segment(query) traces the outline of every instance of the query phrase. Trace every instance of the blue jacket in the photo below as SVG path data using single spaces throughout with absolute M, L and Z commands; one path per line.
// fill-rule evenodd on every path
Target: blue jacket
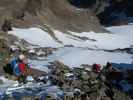
M 17 58 L 13 58 L 10 63 L 11 64 L 11 68 L 13 72 L 16 76 L 20 76 L 21 72 L 18 65 L 19 65 L 19 62 Z

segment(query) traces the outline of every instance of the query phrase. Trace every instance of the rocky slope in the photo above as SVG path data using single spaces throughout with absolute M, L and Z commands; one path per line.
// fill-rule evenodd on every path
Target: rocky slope
M 132 0 L 61 0 L 63 1 L 57 0 L 53 0 L 55 1 L 49 0 L 12 0 L 14 1 L 6 0 L 1 0 L 0 5 L 0 25 L 4 24 L 5 19 L 11 20 L 14 26 L 19 27 L 27 27 L 35 25 L 42 25 L 40 26 L 46 25 L 49 27 L 64 31 L 68 30 L 75 31 L 88 31 L 92 30 L 97 31 L 101 31 L 103 30 L 100 24 L 107 25 L 116 25 L 127 24 L 128 22 L 132 22 L 133 20 L 132 16 L 133 16 L 132 10 L 133 6 L 132 4 Z M 99 22 L 100 19 L 100 23 Z
M 123 92 L 121 92 L 125 87 L 120 86 L 122 81 L 123 85 L 127 85 L 126 80 L 117 80 L 116 84 L 111 84 L 112 80 L 108 80 L 104 74 L 102 70 L 99 74 L 92 71 L 91 67 L 92 64 L 97 63 L 105 65 L 106 62 L 109 61 L 119 63 L 132 63 L 132 30 L 132 25 L 127 26 L 123 26 L 123 28 L 115 27 L 111 29 L 113 34 L 104 33 L 86 32 L 83 31 L 104 31 L 98 20 L 96 15 L 104 11 L 106 4 L 105 0 L 81 0 L 84 2 L 79 2 L 79 6 L 75 6 L 74 2 L 65 0 L 5 0 L 1 0 L 0 5 L 0 26 L 6 26 L 7 30 L 10 30 L 10 26 L 19 27 L 32 27 L 23 29 L 17 28 L 13 28 L 13 31 L 8 32 L 8 34 L 0 32 L 0 74 L 0 99 L 11 99 L 13 95 L 15 99 L 19 99 L 24 96 L 34 96 L 38 99 L 47 98 L 53 97 L 53 99 L 66 100 L 74 99 L 85 100 L 130 100 L 132 99 Z M 13 78 L 9 75 L 7 76 L 3 71 L 3 66 L 9 62 L 10 58 L 22 53 L 24 53 L 28 57 L 29 61 L 29 66 L 34 69 L 31 75 L 35 78 L 35 80 L 26 84 L 20 84 L 16 82 L 8 80 Z M 132 81 L 130 90 L 125 91 L 132 94 Z M 131 75 L 129 80 L 132 80 L 132 75 L 132 70 L 130 71 Z M 13 52 L 8 51 L 12 48 L 16 50 Z M 118 68 L 121 70 L 123 69 L 118 64 Z M 129 48 L 131 51 L 130 53 L 127 51 Z M 8 79 L 3 76 L 4 75 L 8 77 Z M 52 47 L 57 45 L 57 47 L 55 48 Z M 40 25 L 42 27 L 35 27 Z M 26 99 L 31 99 L 30 97 Z
M 133 22 L 133 17 L 132 19 L 133 15 L 132 11 L 133 7 L 133 1 L 131 0 L 69 0 L 71 4 L 79 8 L 90 9 L 94 11 L 97 15 L 100 20 L 101 24 L 106 25 L 120 25 L 127 24 L 129 22 Z
M 13 1 L 7 0 L 1 0 L 0 5 L 0 14 L 1 18 L 0 22 L 1 24 L 3 23 L 5 19 L 7 19 L 11 20 L 14 26 L 19 27 L 26 26 L 41 25 L 41 26 L 46 25 L 50 27 L 55 29 L 64 31 L 68 30 L 73 31 L 88 31 L 92 30 L 97 31 L 101 31 L 103 30 L 99 23 L 99 22 L 92 10 L 88 9 L 84 10 L 85 9 L 79 9 L 70 4 L 70 2 L 66 0 L 26 0 L 11 0 Z

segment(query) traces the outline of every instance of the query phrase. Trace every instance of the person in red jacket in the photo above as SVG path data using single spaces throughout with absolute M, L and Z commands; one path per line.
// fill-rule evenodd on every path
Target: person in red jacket
M 26 57 L 23 55 L 19 55 L 19 60 L 20 60 L 18 65 L 19 67 L 19 69 L 21 73 L 21 75 L 25 75 L 26 67 Z

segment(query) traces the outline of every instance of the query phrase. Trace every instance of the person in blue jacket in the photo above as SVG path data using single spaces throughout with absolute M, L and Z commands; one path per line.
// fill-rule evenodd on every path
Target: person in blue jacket
M 10 66 L 12 71 L 15 76 L 21 76 L 21 72 L 19 68 L 19 63 L 26 58 L 25 57 L 24 55 L 20 55 L 17 57 L 12 59 L 10 63 Z

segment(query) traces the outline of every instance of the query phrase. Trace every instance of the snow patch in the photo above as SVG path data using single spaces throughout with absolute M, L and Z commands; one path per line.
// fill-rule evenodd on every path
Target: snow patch
M 115 63 L 126 63 L 131 64 L 133 60 L 132 57 L 132 55 L 125 53 L 111 52 L 99 51 L 95 50 L 91 50 L 79 48 L 66 48 L 68 47 L 60 49 L 57 51 L 52 55 L 48 57 L 50 59 L 62 61 L 63 63 L 71 67 L 80 67 L 81 64 L 87 64 L 91 65 L 95 63 L 101 64 L 104 65 L 109 61 Z
M 8 33 L 16 36 L 20 39 L 23 39 L 30 43 L 34 45 L 36 45 L 44 47 L 57 47 L 61 45 L 55 41 L 48 33 L 39 28 L 31 28 L 25 29 L 13 28 L 13 31 L 9 31 Z
M 57 60 L 61 61 L 65 64 L 71 67 L 80 67 L 81 64 L 88 64 L 92 65 L 94 63 L 98 63 L 104 65 L 109 61 L 109 62 L 118 63 L 125 63 L 130 64 L 133 62 L 132 55 L 127 53 L 121 52 L 108 52 L 104 50 L 113 50 L 118 49 L 131 48 L 131 47 L 133 44 L 133 38 L 132 40 L 133 34 L 133 25 L 126 25 L 124 26 L 111 27 L 105 28 L 108 30 L 112 32 L 113 33 L 105 33 L 85 32 L 80 33 L 72 32 L 67 32 L 71 34 L 69 34 L 61 32 L 57 30 L 53 30 L 54 33 L 56 38 L 64 44 L 59 43 L 52 38 L 48 33 L 38 28 L 29 28 L 25 29 L 13 28 L 13 31 L 10 31 L 9 34 L 11 34 L 15 35 L 21 39 L 25 39 L 27 41 L 32 44 L 41 46 L 42 47 L 56 47 L 61 49 L 54 52 L 55 53 L 51 55 L 46 58 L 46 56 L 43 61 L 31 61 L 32 64 L 34 68 L 41 69 L 47 72 L 49 72 L 49 71 L 45 65 L 48 65 L 48 61 L 49 62 Z M 71 47 L 67 48 L 64 47 L 66 45 L 72 45 L 75 47 L 69 48 Z M 62 49 L 59 47 L 63 47 Z M 90 48 L 89 50 L 86 48 Z
M 133 44 L 133 38 L 132 40 L 133 34 L 133 25 L 128 25 L 126 26 L 122 26 L 105 28 L 108 30 L 112 32 L 112 34 L 110 33 L 104 33 L 86 32 L 77 33 L 75 32 L 69 32 L 70 34 L 64 33 L 57 30 L 53 30 L 54 33 L 56 38 L 64 44 L 59 43 L 46 32 L 39 28 L 29 28 L 25 29 L 13 28 L 13 31 L 9 31 L 9 34 L 15 35 L 21 39 L 23 39 L 34 45 L 38 45 L 42 47 L 61 47 L 65 45 L 72 45 L 76 47 L 83 47 L 95 49 L 99 49 L 110 50 L 119 49 L 130 48 Z M 85 40 L 81 38 L 86 38 Z M 70 35 L 71 33 L 73 35 Z M 92 41 L 95 40 L 97 41 Z

